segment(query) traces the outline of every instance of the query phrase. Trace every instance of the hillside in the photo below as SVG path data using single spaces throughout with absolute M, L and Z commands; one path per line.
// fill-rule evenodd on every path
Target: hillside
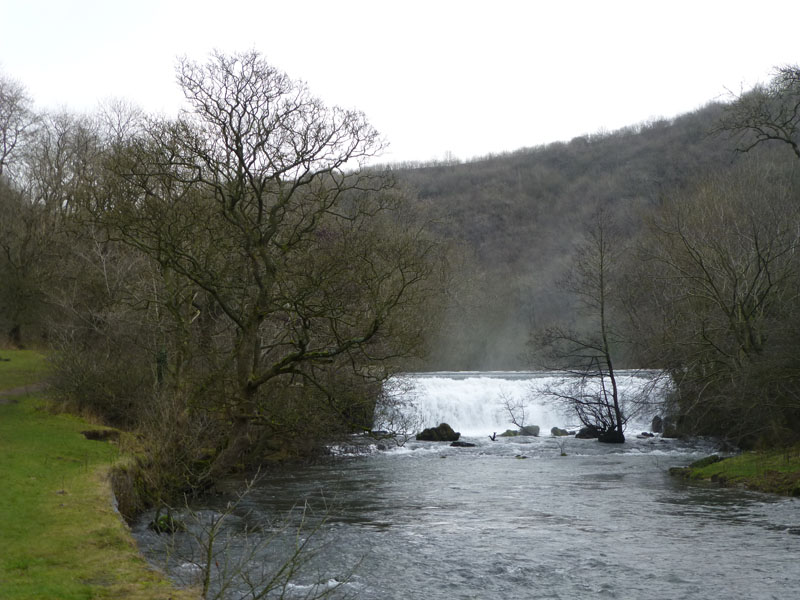
M 737 158 L 727 140 L 709 133 L 725 108 L 716 103 L 671 120 L 660 120 L 603 133 L 464 163 L 404 166 L 396 169 L 397 177 L 416 194 L 418 207 L 437 233 L 458 246 L 462 272 L 456 282 L 446 324 L 436 337 L 428 367 L 435 369 L 488 369 L 523 368 L 529 365 L 523 356 L 530 330 L 570 316 L 569 302 L 558 290 L 557 283 L 577 235 L 598 203 L 618 213 L 631 237 L 638 230 L 644 216 L 664 198 L 676 193 L 703 174 L 725 169 Z

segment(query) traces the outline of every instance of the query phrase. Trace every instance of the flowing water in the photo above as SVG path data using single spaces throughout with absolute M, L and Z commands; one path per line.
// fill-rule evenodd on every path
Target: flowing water
M 233 541 L 227 560 L 242 559 L 252 578 L 276 564 L 300 540 L 307 540 L 316 553 L 286 588 L 286 597 L 301 597 L 320 588 L 313 584 L 338 585 L 332 596 L 371 599 L 549 598 L 760 599 L 797 597 L 800 580 L 800 506 L 797 500 L 676 480 L 667 474 L 668 467 L 684 465 L 714 451 L 711 443 L 638 438 L 629 431 L 625 445 L 602 445 L 593 440 L 549 437 L 549 426 L 571 424 L 539 399 L 529 408 L 530 422 L 541 425 L 542 436 L 488 439 L 490 433 L 504 429 L 503 400 L 542 381 L 543 375 L 441 374 L 412 380 L 417 410 L 432 424 L 444 419 L 477 446 L 462 449 L 443 443 L 414 442 L 379 452 L 367 452 L 359 442 L 333 448 L 333 455 L 315 466 L 266 478 L 252 488 L 229 516 L 225 539 Z M 198 574 L 188 555 L 190 533 L 157 536 L 145 526 L 152 515 L 145 515 L 133 529 L 146 555 L 178 580 L 189 581 Z M 208 498 L 196 510 L 202 525 L 221 513 L 234 495 Z M 280 528 L 275 519 L 288 514 L 289 528 Z M 245 597 L 241 583 L 228 597 Z M 632 379 L 625 384 L 632 390 L 640 384 Z M 271 544 L 261 549 L 259 542 L 271 537 Z M 297 537 L 302 518 L 309 524 Z M 253 556 L 246 556 L 246 548 L 258 548 Z

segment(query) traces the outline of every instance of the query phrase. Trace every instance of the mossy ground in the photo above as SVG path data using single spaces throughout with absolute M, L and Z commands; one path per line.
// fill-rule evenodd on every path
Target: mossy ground
M 678 470 L 681 475 L 694 480 L 709 480 L 727 486 L 738 486 L 753 490 L 792 496 L 800 496 L 800 445 L 789 448 L 767 451 L 749 452 L 708 464 L 694 464 L 684 470 Z
M 113 508 L 107 474 L 109 467 L 119 458 L 116 446 L 107 442 L 87 440 L 80 432 L 93 427 L 82 420 L 68 415 L 56 415 L 46 409 L 41 397 L 28 395 L 0 404 L 0 513 L 0 595 L 4 600 L 125 598 L 140 600 L 193 598 L 189 592 L 175 590 L 163 576 L 149 568 L 138 552 L 125 525 Z M 41 355 L 2 350 L 0 356 L 12 360 L 0 363 L 0 391 L 33 383 L 42 376 L 45 362 Z

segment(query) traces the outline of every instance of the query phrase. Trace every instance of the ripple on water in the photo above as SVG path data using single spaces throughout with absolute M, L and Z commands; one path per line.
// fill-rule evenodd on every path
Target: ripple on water
M 355 568 L 353 579 L 333 596 L 355 595 L 362 600 L 483 598 L 647 598 L 652 600 L 794 597 L 800 576 L 800 505 L 795 499 L 773 499 L 760 494 L 694 485 L 668 477 L 666 468 L 690 462 L 703 450 L 678 442 L 607 449 L 592 441 L 569 440 L 568 457 L 557 456 L 551 439 L 533 439 L 524 450 L 536 460 L 516 460 L 522 444 L 482 442 L 474 449 L 459 449 L 439 444 L 409 446 L 406 450 L 368 456 L 331 458 L 330 462 L 260 483 L 246 503 L 247 523 L 272 522 L 303 498 L 308 501 L 315 515 L 328 517 L 321 525 L 319 553 L 309 562 L 310 571 L 295 583 L 299 586 L 312 585 L 314 576 L 328 581 Z M 141 522 L 134 532 L 151 559 L 161 538 L 149 536 Z M 208 511 L 218 509 L 227 499 L 209 499 Z M 263 527 L 274 535 L 280 529 Z

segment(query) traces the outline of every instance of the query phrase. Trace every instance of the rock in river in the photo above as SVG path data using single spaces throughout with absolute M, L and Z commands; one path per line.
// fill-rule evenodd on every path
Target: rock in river
M 449 424 L 446 423 L 442 423 L 434 428 L 429 428 L 425 429 L 420 433 L 416 435 L 416 440 L 421 441 L 457 441 L 460 436 L 460 432 L 455 432 Z

